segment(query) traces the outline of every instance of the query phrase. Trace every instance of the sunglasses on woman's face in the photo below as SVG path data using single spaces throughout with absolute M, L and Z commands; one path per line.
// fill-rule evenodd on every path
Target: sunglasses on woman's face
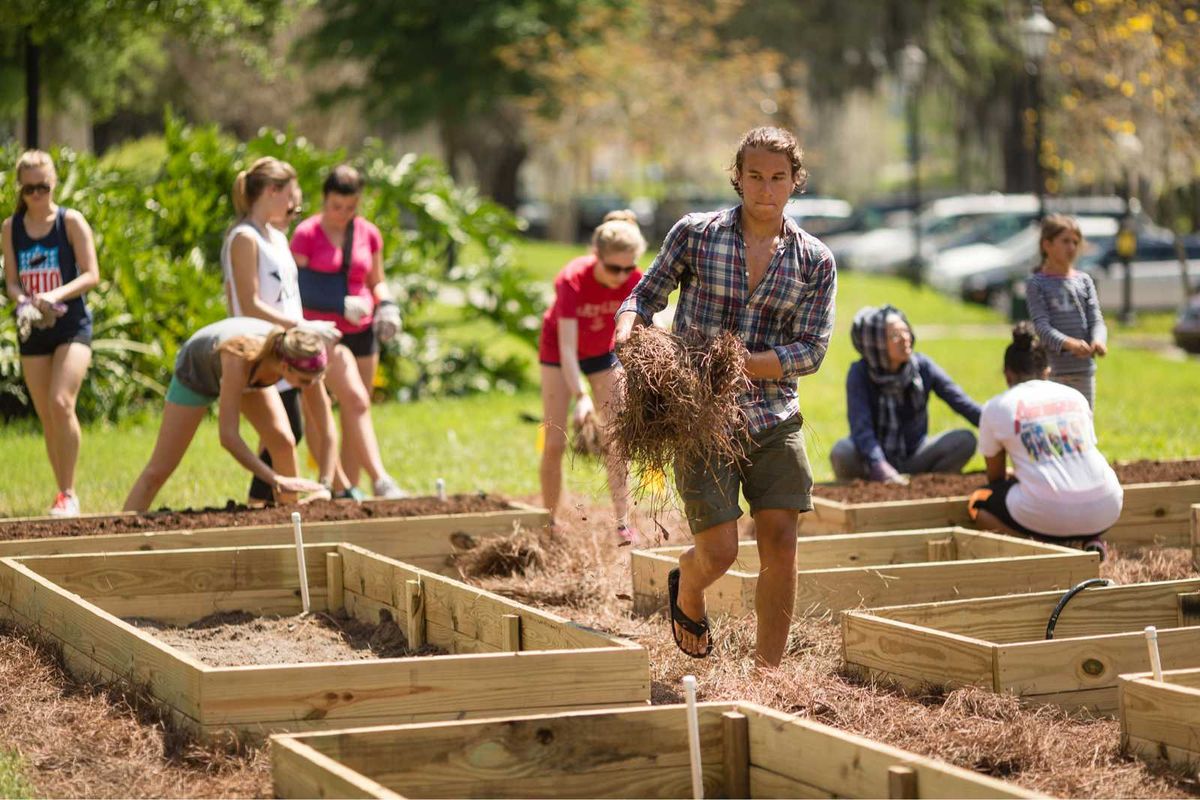
M 41 183 L 21 185 L 21 194 L 25 196 L 30 196 L 36 194 L 45 194 L 50 192 L 52 188 L 50 184 L 43 182 Z
M 627 275 L 630 274 L 637 269 L 637 265 L 624 266 L 620 265 L 610 264 L 606 262 L 602 262 L 603 267 L 608 271 L 614 275 L 621 274 Z

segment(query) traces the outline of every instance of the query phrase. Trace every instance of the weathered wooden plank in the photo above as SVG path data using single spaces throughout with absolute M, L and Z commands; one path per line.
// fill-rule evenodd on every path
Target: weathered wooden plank
M 1119 683 L 1120 716 L 1123 735 L 1159 744 L 1192 754 L 1193 760 L 1200 760 L 1200 689 L 1173 683 L 1177 673 L 1166 672 L 1164 676 L 1165 683 L 1144 677 L 1122 676 Z M 1194 676 L 1200 674 L 1200 670 L 1191 670 Z
M 1099 555 L 1035 542 L 1025 543 L 1014 538 L 950 528 L 894 533 L 807 537 L 797 543 L 798 585 L 794 614 L 799 617 L 823 616 L 849 608 L 940 600 L 1067 587 L 1098 575 Z M 660 548 L 632 552 L 634 610 L 646 613 L 665 609 L 667 600 L 667 576 L 685 548 Z M 744 615 L 753 612 L 757 576 L 731 569 L 706 591 L 709 615 Z M 950 536 L 959 558 L 949 561 L 928 561 L 928 541 L 943 540 Z M 757 543 L 743 541 L 738 549 L 745 556 Z M 984 554 L 1000 552 L 1009 547 L 1015 552 L 994 558 L 983 558 Z
M 1059 591 L 874 608 L 875 615 L 998 643 L 1020 642 L 1043 639 L 1049 616 L 1063 593 Z M 1181 592 L 1200 590 L 1200 578 L 1109 587 L 1089 588 L 1072 599 L 1057 623 L 1055 637 L 1060 638 L 1118 633 L 1154 625 L 1163 628 L 1175 627 L 1178 617 L 1176 595 Z
M 215 613 L 234 611 L 242 611 L 261 616 L 279 615 L 283 617 L 302 613 L 302 602 L 299 589 L 284 589 L 280 588 L 249 591 L 113 596 L 96 599 L 94 604 L 116 617 L 124 618 L 137 617 L 174 625 L 184 626 Z M 327 604 L 327 592 L 323 588 L 311 590 L 310 597 L 313 610 L 324 610 Z
M 71 555 L 24 557 L 21 563 L 66 590 L 88 598 L 103 598 L 107 596 L 229 592 L 300 587 L 295 550 L 276 546 L 186 550 L 163 552 L 100 553 L 87 558 Z M 310 588 L 325 587 L 324 553 L 331 552 L 332 545 L 306 545 L 307 571 Z
M 815 496 L 813 513 L 802 515 L 801 531 L 805 535 L 824 533 L 853 533 L 884 530 L 899 530 L 951 525 L 971 527 L 964 496 L 888 502 L 842 503 Z M 1189 506 L 1200 501 L 1200 480 L 1126 485 L 1124 489 L 1124 506 L 1120 519 L 1106 534 L 1106 540 L 1126 547 L 1158 545 L 1163 546 L 1189 546 Z
M 745 715 L 737 711 L 729 711 L 722 714 L 722 733 L 723 743 L 722 756 L 724 797 L 729 798 L 744 798 L 748 800 L 751 796 L 749 774 L 750 761 L 749 752 L 749 721 Z
M 296 737 L 396 792 L 415 797 L 690 797 L 690 780 L 686 720 L 677 707 L 644 708 L 612 714 L 578 713 L 438 725 L 404 726 L 347 734 L 336 741 L 324 736 Z M 706 794 L 720 796 L 722 788 L 722 729 L 720 708 L 700 707 L 701 756 L 704 767 Z
M 507 614 L 502 617 L 503 625 L 501 650 L 508 652 L 521 652 L 521 616 L 514 614 Z
M 999 689 L 1022 695 L 1037 695 L 1084 690 L 1108 689 L 1111 693 L 1110 706 L 1115 707 L 1117 678 L 1120 674 L 1143 670 L 1149 667 L 1145 639 L 1139 626 L 1127 633 L 1067 638 L 1019 643 L 1004 644 L 996 648 Z M 1184 629 L 1172 628 L 1158 631 L 1158 646 L 1165 666 L 1192 664 L 1200 650 L 1200 629 Z
M 1159 760 L 1166 761 L 1184 767 L 1194 769 L 1200 762 L 1200 752 L 1178 748 L 1156 741 L 1139 737 L 1130 736 L 1124 743 L 1124 747 L 1130 753 L 1148 761 Z
M 0 559 L 0 570 L 8 570 L 13 578 L 8 608 L 12 619 L 19 625 L 36 631 L 76 650 L 94 664 L 96 669 L 147 687 L 156 695 L 188 716 L 199 719 L 200 680 L 205 667 L 196 660 L 153 639 L 101 609 L 65 591 L 13 559 Z
M 850 611 L 842 616 L 843 658 L 847 663 L 909 678 L 913 680 L 948 685 L 974 685 L 994 689 L 993 646 L 986 642 L 938 630 L 933 630 L 890 619 L 877 617 L 868 612 Z
M 752 765 L 822 789 L 830 796 L 849 797 L 886 797 L 888 790 L 888 769 L 901 764 L 916 772 L 921 797 L 1025 797 L 1036 796 L 1011 783 L 1002 782 L 873 741 L 869 739 L 805 720 L 793 718 L 748 704 L 739 704 L 739 710 L 750 718 L 750 749 Z
M 1072 553 L 963 561 L 899 564 L 886 567 L 825 570 L 799 573 L 794 614 L 800 616 L 906 601 L 930 602 L 960 598 L 1034 591 L 1055 587 L 1065 589 L 1084 579 L 1098 577 L 1099 558 L 1095 553 Z
M 272 774 L 275 796 L 281 798 L 400 798 L 401 796 L 303 743 L 289 737 L 275 736 L 271 740 Z
M 926 561 L 933 562 L 940 562 L 953 561 L 957 559 L 957 549 L 955 545 L 955 540 L 950 536 L 937 539 L 931 539 L 926 542 Z
M 343 559 L 338 552 L 326 552 L 326 583 L 327 589 L 326 608 L 331 614 L 341 611 L 344 607 Z
M 313 544 L 347 542 L 452 577 L 458 572 L 448 562 L 463 534 L 469 539 L 511 534 L 515 524 L 534 531 L 548 523 L 548 511 L 512 501 L 512 510 L 475 514 L 380 518 L 361 520 L 305 523 L 305 542 Z M 290 524 L 281 523 L 276 525 L 172 531 L 159 531 L 77 537 L 58 537 L 0 542 L 0 557 L 42 554 L 71 554 L 105 552 L 152 551 L 180 549 L 290 544 L 294 538 Z
M 832 796 L 828 791 L 763 768 L 752 765 L 749 769 L 750 796 L 754 798 L 811 798 L 823 800 Z
M 355 717 L 477 711 L 500 708 L 518 708 L 535 700 L 540 705 L 606 705 L 643 703 L 649 696 L 648 660 L 644 651 L 613 647 L 566 653 L 496 653 L 332 663 L 210 669 L 204 674 L 202 723 L 228 725 L 267 719 L 302 719 L 351 720 Z
M 1200 503 L 1193 503 L 1190 507 L 1190 544 L 1193 555 L 1193 567 L 1200 569 Z

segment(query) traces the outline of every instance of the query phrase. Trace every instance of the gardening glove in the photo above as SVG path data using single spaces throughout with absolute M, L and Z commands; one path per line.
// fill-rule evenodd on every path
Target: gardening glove
M 304 320 L 296 324 L 296 328 L 316 335 L 324 341 L 327 347 L 333 346 L 341 339 L 342 335 L 333 322 L 321 320 Z
M 870 480 L 891 484 L 908 485 L 908 479 L 894 468 L 890 463 L 885 460 L 881 460 L 872 463 L 869 468 Z
M 358 325 L 362 319 L 364 317 L 371 313 L 372 307 L 370 301 L 364 299 L 356 295 L 348 295 L 344 297 L 343 306 L 343 316 L 353 325 Z
M 42 314 L 33 304 L 30 300 L 26 299 L 19 302 L 15 310 L 15 315 L 19 339 L 23 342 L 28 340 L 34 327 L 41 327 Z
M 593 402 L 589 395 L 584 392 L 577 400 L 575 406 L 573 420 L 576 426 L 581 426 L 588 415 L 594 412 L 594 407 Z
M 400 329 L 401 323 L 401 317 L 397 304 L 390 300 L 384 300 L 376 307 L 373 325 L 375 335 L 380 342 L 388 342 L 395 338 Z
M 35 328 L 46 329 L 53 327 L 61 316 L 66 312 L 66 304 L 59 302 L 50 302 L 39 295 L 35 295 L 32 301 L 33 305 L 39 312 L 41 316 L 41 320 L 33 324 Z

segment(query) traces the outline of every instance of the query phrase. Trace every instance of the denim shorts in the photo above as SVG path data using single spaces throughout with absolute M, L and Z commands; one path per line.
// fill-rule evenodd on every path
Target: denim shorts
M 33 329 L 28 340 L 19 343 L 18 347 L 20 356 L 50 356 L 59 347 L 73 343 L 80 343 L 90 346 L 93 338 L 92 320 L 85 316 L 77 320 L 60 319 L 53 327 L 46 329 Z
M 581 359 L 579 361 L 580 370 L 582 374 L 587 375 L 593 374 L 614 368 L 619 363 L 614 352 L 610 352 L 597 356 Z M 561 362 L 540 361 L 539 363 L 545 366 L 557 367 L 561 367 Z
M 676 487 L 683 501 L 688 523 L 693 535 L 723 523 L 739 519 L 743 513 L 739 505 L 739 489 L 749 503 L 752 516 L 761 510 L 784 509 L 803 512 L 812 510 L 811 494 L 813 479 L 804 444 L 802 416 L 798 415 L 751 436 L 746 445 L 746 458 L 738 464 L 700 465 L 684 471 L 676 470 Z

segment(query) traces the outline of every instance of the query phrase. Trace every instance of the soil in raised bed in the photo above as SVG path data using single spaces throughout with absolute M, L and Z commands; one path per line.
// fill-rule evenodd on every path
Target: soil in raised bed
M 300 510 L 305 523 L 399 517 L 478 513 L 510 510 L 511 503 L 503 497 L 483 494 L 452 495 L 443 501 L 435 497 L 418 497 L 399 500 L 374 500 L 361 504 L 348 501 L 321 501 L 302 506 L 274 506 L 253 508 L 230 501 L 223 507 L 177 510 L 163 509 L 145 513 L 49 520 L 0 522 L 0 540 L 34 539 L 63 536 L 68 537 L 148 531 L 164 531 L 290 524 L 292 511 Z
M 858 480 L 841 484 L 822 484 L 813 487 L 813 494 L 827 500 L 851 503 L 883 502 L 964 496 L 987 483 L 983 471 L 961 474 L 920 474 L 912 476 L 909 485 L 887 484 L 863 480 Z M 1200 480 L 1200 459 L 1180 461 L 1163 461 L 1145 460 L 1112 465 L 1123 486 L 1146 483 Z
M 341 613 L 329 615 L 323 613 L 289 616 L 260 616 L 241 611 L 215 613 L 183 627 L 137 618 L 125 620 L 141 629 L 150 631 L 155 638 L 180 650 L 213 667 L 247 666 L 364 660 L 441 655 L 447 651 L 431 645 L 410 649 L 402 631 L 394 621 L 386 620 L 378 624 L 370 624 Z

